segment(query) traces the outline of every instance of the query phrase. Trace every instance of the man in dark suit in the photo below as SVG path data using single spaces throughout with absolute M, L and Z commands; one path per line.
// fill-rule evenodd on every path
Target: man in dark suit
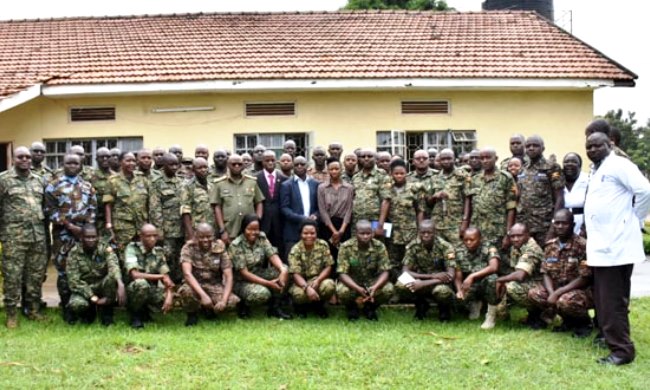
M 282 215 L 284 216 L 284 227 L 283 231 L 285 248 L 285 261 L 287 261 L 288 254 L 294 244 L 300 240 L 300 224 L 306 219 L 318 220 L 318 214 L 317 190 L 319 182 L 307 176 L 307 160 L 303 157 L 299 156 L 294 159 L 294 176 L 282 183 L 280 191 L 280 203 Z
M 257 173 L 257 183 L 261 191 L 265 198 L 263 202 L 263 214 L 261 220 L 261 230 L 265 233 L 271 244 L 277 248 L 280 254 L 284 254 L 283 247 L 282 227 L 283 219 L 280 210 L 280 185 L 288 178 L 275 168 L 276 158 L 274 151 L 268 150 L 263 153 L 263 170 Z

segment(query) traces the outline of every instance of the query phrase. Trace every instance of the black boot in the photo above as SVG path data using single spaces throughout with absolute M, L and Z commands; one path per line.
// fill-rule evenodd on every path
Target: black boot
M 62 316 L 64 321 L 70 325 L 74 325 L 77 321 L 77 315 L 70 309 L 66 306 L 65 305 L 62 309 Z
M 140 311 L 139 315 L 142 322 L 151 322 L 154 320 L 153 319 L 151 315 L 151 311 L 149 310 L 148 306 L 145 305 Z
M 141 318 L 141 312 L 143 311 L 139 310 L 141 311 L 132 311 L 130 312 L 131 316 L 131 320 L 130 324 L 132 328 L 137 329 L 144 328 L 144 324 Z
M 438 318 L 440 322 L 446 322 L 450 321 L 451 317 L 451 308 L 449 305 L 445 304 L 438 304 L 438 308 L 439 312 Z
M 91 304 L 81 316 L 81 322 L 84 324 L 92 324 L 94 321 L 96 317 L 97 312 L 96 309 L 97 309 L 95 305 Z
M 306 318 L 307 318 L 307 305 L 305 304 L 297 304 L 295 303 L 293 304 L 294 312 L 298 317 L 303 319 Z
M 188 312 L 187 314 L 187 318 L 185 322 L 185 326 L 193 326 L 197 324 L 198 322 L 198 313 L 196 312 Z
M 280 304 L 280 297 L 271 297 L 270 301 L 269 299 L 267 314 L 270 317 L 274 317 L 287 320 L 293 318 L 292 315 L 283 311 Z
M 242 300 L 237 304 L 236 308 L 238 317 L 242 319 L 246 319 L 250 317 L 250 315 L 251 315 L 249 306 Z
M 546 322 L 544 322 L 541 318 L 541 313 L 540 311 L 535 309 L 536 310 L 528 310 L 528 316 L 526 320 L 526 324 L 532 329 L 534 330 L 538 330 L 545 329 L 547 326 Z
M 371 302 L 366 302 L 363 308 L 363 312 L 365 316 L 368 320 L 374 321 L 378 321 L 378 317 L 376 311 L 378 306 L 375 304 Z
M 417 297 L 415 303 L 415 313 L 414 318 L 418 320 L 424 320 L 428 311 L 430 307 L 429 303 L 423 298 Z
M 355 321 L 359 319 L 360 315 L 358 307 L 355 301 L 346 305 L 347 317 L 349 321 Z
M 214 311 L 214 310 L 207 309 L 203 309 L 202 312 L 205 318 L 206 319 L 212 321 L 216 320 L 217 319 L 217 315 Z
M 584 338 L 588 337 L 591 333 L 593 329 L 592 320 L 587 316 L 582 318 L 575 318 L 575 326 L 573 332 L 573 337 L 580 338 Z
M 100 307 L 99 310 L 100 320 L 102 325 L 105 326 L 109 326 L 113 324 L 114 324 L 114 309 L 113 305 L 109 304 L 110 305 L 105 305 Z
M 321 301 L 317 301 L 312 304 L 313 308 L 314 311 L 319 318 L 324 319 L 329 317 L 329 313 L 325 307 L 325 302 Z

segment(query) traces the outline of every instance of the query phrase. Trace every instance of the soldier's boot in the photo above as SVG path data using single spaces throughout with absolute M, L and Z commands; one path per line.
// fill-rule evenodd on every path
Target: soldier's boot
M 541 311 L 537 309 L 528 309 L 528 315 L 526 319 L 526 323 L 530 328 L 534 330 L 538 330 L 545 329 L 547 325 L 541 318 Z
M 363 307 L 363 312 L 365 317 L 369 320 L 374 321 L 378 321 L 377 308 L 378 306 L 374 303 L 370 302 L 366 302 Z
M 319 318 L 324 319 L 329 317 L 329 313 L 325 307 L 325 302 L 321 301 L 317 301 L 317 302 L 312 303 L 312 306 L 314 311 Z
M 348 303 L 346 306 L 347 317 L 349 321 L 354 321 L 358 320 L 360 316 L 359 309 L 355 301 L 351 303 Z
M 580 318 L 576 318 L 574 321 L 575 327 L 574 325 L 573 337 L 580 338 L 585 338 L 589 336 L 593 330 L 593 326 L 590 318 L 588 316 Z
M 144 324 L 141 318 L 141 311 L 130 311 L 130 325 L 132 328 L 137 329 L 144 328 Z
M 18 322 L 17 309 L 14 307 L 7 307 L 6 310 L 6 327 L 9 329 L 14 329 L 18 327 Z
M 497 310 L 496 315 L 498 319 L 503 320 L 507 320 L 511 317 L 508 310 L 507 297 L 504 296 L 497 306 Z
M 81 316 L 81 322 L 84 324 L 91 324 L 95 321 L 97 313 L 97 308 L 96 306 L 91 304 Z
M 475 320 L 479 318 L 480 316 L 483 303 L 482 301 L 471 301 L 469 305 L 469 314 L 468 318 L 471 320 Z
M 212 321 L 217 319 L 217 315 L 214 311 L 212 308 L 212 310 L 208 309 L 203 309 L 202 312 L 205 318 L 206 319 Z
M 485 314 L 485 319 L 481 326 L 481 329 L 490 329 L 494 328 L 496 320 L 498 310 L 497 305 L 490 305 L 488 304 L 486 315 Z
M 76 323 L 77 321 L 77 317 L 75 313 L 69 308 L 67 306 L 63 306 L 62 311 L 62 315 L 63 319 L 67 324 L 72 325 Z
M 427 300 L 421 297 L 417 297 L 415 303 L 415 313 L 414 318 L 418 320 L 424 320 L 430 307 L 430 306 Z
M 189 327 L 191 326 L 195 326 L 198 322 L 198 312 L 188 312 L 187 314 L 187 318 L 185 322 L 185 326 Z
M 293 318 L 291 314 L 284 312 L 281 306 L 281 302 L 280 297 L 271 297 L 268 304 L 267 316 L 272 317 L 276 317 L 276 318 L 288 320 Z
M 440 322 L 446 322 L 450 321 L 451 317 L 451 306 L 447 304 L 438 304 L 438 309 L 439 313 L 438 318 Z
M 151 312 L 148 307 L 148 306 L 145 305 L 140 311 L 139 315 L 142 322 L 152 322 L 153 320 L 152 315 L 151 317 Z
M 39 309 L 40 305 L 40 302 L 31 307 L 27 318 L 32 321 L 43 321 L 45 320 L 45 316 L 41 313 Z
M 109 326 L 113 324 L 114 324 L 114 309 L 113 305 L 104 305 L 99 308 L 99 312 L 101 324 L 104 326 Z
M 249 306 L 248 306 L 243 300 L 238 303 L 237 304 L 236 308 L 238 317 L 242 319 L 244 319 L 249 318 L 251 314 Z
M 300 318 L 307 318 L 307 305 L 305 304 L 298 304 L 294 303 L 293 307 L 294 309 L 294 313 Z

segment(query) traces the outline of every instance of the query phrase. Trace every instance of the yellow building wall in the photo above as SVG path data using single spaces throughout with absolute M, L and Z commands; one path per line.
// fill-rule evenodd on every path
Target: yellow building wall
M 545 139 L 547 156 L 554 152 L 561 159 L 566 152 L 575 151 L 584 156 L 584 128 L 593 117 L 592 90 L 576 91 L 520 91 L 343 92 L 258 93 L 242 94 L 212 94 L 106 97 L 63 99 L 39 98 L 0 114 L 0 142 L 13 142 L 14 146 L 28 145 L 35 140 L 69 138 L 143 136 L 145 147 L 181 145 L 188 155 L 199 143 L 233 149 L 233 135 L 237 133 L 278 133 L 305 132 L 311 134 L 311 146 L 328 144 L 333 141 L 342 141 L 346 152 L 360 146 L 376 147 L 376 131 L 395 129 L 410 131 L 446 130 L 477 130 L 478 146 L 494 146 L 501 158 L 509 156 L 508 139 L 512 133 L 539 134 Z M 245 102 L 269 102 L 292 101 L 296 103 L 296 115 L 285 117 L 264 117 L 246 118 L 244 113 Z M 70 106 L 89 106 L 114 105 L 116 109 L 116 121 L 71 123 L 67 117 Z M 441 100 L 450 100 L 450 115 L 404 115 L 400 113 L 402 100 Z M 154 107 L 215 106 L 215 111 L 170 113 L 152 113 Z

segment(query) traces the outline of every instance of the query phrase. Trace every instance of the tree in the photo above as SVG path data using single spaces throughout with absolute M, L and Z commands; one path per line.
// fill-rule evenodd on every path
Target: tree
M 446 1 L 442 0 L 348 0 L 348 4 L 343 9 L 353 10 L 374 9 L 376 10 L 389 9 L 421 10 L 444 11 L 450 11 L 455 10 L 447 5 Z
M 628 112 L 625 118 L 622 109 L 608 111 L 604 118 L 609 122 L 611 126 L 617 128 L 621 133 L 621 142 L 619 146 L 622 149 L 630 156 L 632 160 L 647 177 L 650 173 L 650 119 L 645 126 L 637 126 L 637 122 L 634 112 Z

